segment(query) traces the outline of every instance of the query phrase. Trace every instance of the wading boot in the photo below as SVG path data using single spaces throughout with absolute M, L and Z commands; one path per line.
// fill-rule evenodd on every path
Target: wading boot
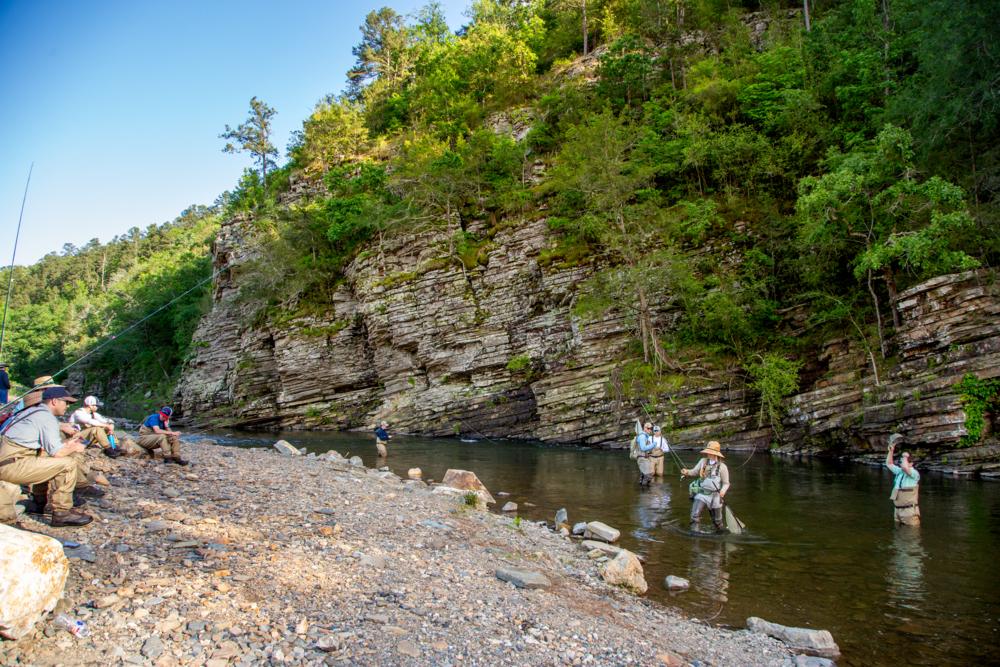
M 164 457 L 164 463 L 169 463 L 178 465 L 185 466 L 189 465 L 189 461 L 183 459 L 179 457 Z
M 72 495 L 73 505 L 74 508 L 84 506 L 87 502 L 86 498 L 80 495 L 79 491 L 74 491 Z M 51 506 L 47 507 L 47 511 L 51 511 Z
M 74 491 L 82 497 L 90 497 L 99 498 L 106 495 L 106 491 L 96 486 L 88 486 L 84 487 L 79 487 Z
M 712 510 L 712 517 L 716 534 L 728 534 L 729 530 L 725 527 L 723 519 L 723 508 Z
M 114 459 L 120 457 L 123 452 L 119 449 L 107 448 L 103 450 L 103 453 L 106 457 Z
M 92 517 L 76 510 L 67 510 L 65 511 L 53 511 L 50 525 L 53 527 L 73 527 L 86 525 L 92 521 Z
M 25 502 L 25 511 L 28 513 L 38 515 L 44 514 L 46 510 L 47 500 L 47 495 L 31 494 L 30 499 Z

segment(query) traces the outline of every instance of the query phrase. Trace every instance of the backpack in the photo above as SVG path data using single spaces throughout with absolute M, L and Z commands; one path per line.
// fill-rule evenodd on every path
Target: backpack
M 630 459 L 634 460 L 639 458 L 640 452 L 638 441 L 638 436 L 635 436 L 631 441 L 629 449 L 629 453 Z

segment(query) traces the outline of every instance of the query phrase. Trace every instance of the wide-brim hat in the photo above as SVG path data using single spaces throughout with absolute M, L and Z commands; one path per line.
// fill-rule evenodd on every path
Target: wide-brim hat
M 708 455 L 713 455 L 717 456 L 721 458 L 725 458 L 724 454 L 721 453 L 721 446 L 719 442 L 715 441 L 709 441 L 706 446 L 700 453 Z
M 55 384 L 52 376 L 48 375 L 44 376 L 41 376 L 34 379 L 33 384 L 34 387 L 53 385 Z

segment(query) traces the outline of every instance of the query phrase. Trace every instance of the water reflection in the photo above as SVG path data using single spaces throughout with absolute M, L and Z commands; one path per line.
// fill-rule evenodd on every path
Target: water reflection
M 729 555 L 739 549 L 738 545 L 728 543 L 721 541 L 717 542 L 701 539 L 694 542 L 691 551 L 691 557 L 688 573 L 688 577 L 693 587 L 699 592 L 711 600 L 725 605 L 729 600 L 730 574 L 726 566 Z
M 899 606 L 916 610 L 922 609 L 925 597 L 924 564 L 927 554 L 922 545 L 920 526 L 898 526 L 894 531 L 891 548 L 891 556 L 888 560 L 889 567 L 886 578 L 890 600 Z
M 637 526 L 631 533 L 637 540 L 658 542 L 662 541 L 655 536 L 669 515 L 671 500 L 671 488 L 662 481 L 653 481 L 650 486 L 640 491 L 634 507 Z

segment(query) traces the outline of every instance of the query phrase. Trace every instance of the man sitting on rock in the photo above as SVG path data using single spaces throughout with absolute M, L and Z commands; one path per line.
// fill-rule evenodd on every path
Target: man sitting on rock
M 97 412 L 99 401 L 95 396 L 87 396 L 84 400 L 82 407 L 73 412 L 70 423 L 80 427 L 80 436 L 91 443 L 99 445 L 107 457 L 116 458 L 122 453 L 114 444 L 114 423 Z
M 171 406 L 164 406 L 161 410 L 148 416 L 144 421 L 139 430 L 138 444 L 153 456 L 153 450 L 160 448 L 164 454 L 164 462 L 180 465 L 189 465 L 188 461 L 180 458 L 180 443 L 179 439 L 180 433 L 169 428 L 169 422 L 173 412 Z
M 72 455 L 84 452 L 85 448 L 78 434 L 64 442 L 57 417 L 64 415 L 69 404 L 77 400 L 63 387 L 49 387 L 43 391 L 40 405 L 23 410 L 8 421 L 0 439 L 0 480 L 14 484 L 31 485 L 31 493 L 39 512 L 51 503 L 51 523 L 53 527 L 87 525 L 93 517 L 73 509 L 73 492 L 77 483 L 78 466 Z

